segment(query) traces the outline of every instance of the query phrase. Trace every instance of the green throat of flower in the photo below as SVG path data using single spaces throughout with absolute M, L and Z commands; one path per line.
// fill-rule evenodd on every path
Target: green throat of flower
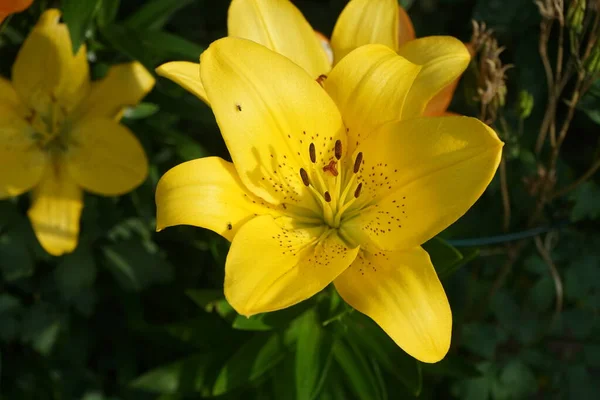
M 314 143 L 310 143 L 308 151 L 311 163 L 308 169 L 301 168 L 299 172 L 301 180 L 321 207 L 320 213 L 324 223 L 330 227 L 336 229 L 340 227 L 342 221 L 357 215 L 358 211 L 351 209 L 361 194 L 363 183 L 358 180 L 364 155 L 360 151 L 353 161 L 343 160 L 342 142 L 338 139 L 334 145 L 334 158 L 330 160 L 328 164 L 322 167 L 317 164 L 316 152 Z
M 68 127 L 67 110 L 54 98 L 50 96 L 31 109 L 27 119 L 33 131 L 33 136 L 39 147 L 43 150 L 51 152 L 64 152 L 67 147 L 67 137 Z

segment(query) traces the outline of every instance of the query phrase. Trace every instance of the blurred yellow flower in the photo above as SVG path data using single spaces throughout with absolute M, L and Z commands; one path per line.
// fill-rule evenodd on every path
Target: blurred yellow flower
M 33 0 L 0 0 L 0 23 L 2 23 L 6 17 L 14 13 L 22 12 L 32 5 Z
M 333 68 L 322 87 L 311 74 L 287 58 L 253 41 L 230 37 L 216 41 L 201 56 L 199 85 L 211 106 L 234 163 L 211 156 L 177 165 L 162 177 L 156 191 L 158 229 L 184 224 L 208 228 L 233 241 L 226 260 L 224 289 L 227 300 L 240 314 L 249 315 L 282 309 L 311 297 L 332 282 L 347 303 L 374 319 L 407 353 L 424 362 L 435 362 L 444 357 L 450 345 L 452 317 L 446 296 L 429 258 L 420 246 L 463 215 L 484 191 L 499 165 L 502 144 L 492 129 L 476 119 L 461 116 L 428 118 L 419 116 L 436 90 L 462 73 L 460 67 L 448 68 L 445 63 L 416 65 L 384 45 L 366 45 L 351 52 Z M 468 60 L 465 47 L 461 43 L 453 57 Z M 438 46 L 449 43 L 442 37 Z
M 288 0 L 232 0 L 228 16 L 228 35 L 252 40 L 289 58 L 308 72 L 315 79 L 322 75 L 327 75 L 333 66 L 353 49 L 366 44 L 384 44 L 413 63 L 424 66 L 422 74 L 432 74 L 431 66 L 435 64 L 442 76 L 447 64 L 451 68 L 455 68 L 457 63 L 464 61 L 461 57 L 468 53 L 460 51 L 456 48 L 465 46 L 456 39 L 446 38 L 446 42 L 439 41 L 439 37 L 427 37 L 415 40 L 415 32 L 409 16 L 396 0 L 351 0 L 340 15 L 333 31 L 331 43 L 322 35 L 314 31 L 299 10 Z M 185 62 L 172 62 L 163 65 L 157 69 L 157 73 L 174 81 L 208 103 L 205 92 L 199 79 L 199 67 L 197 63 Z M 431 92 L 431 97 L 422 111 L 423 115 L 444 115 L 450 103 L 458 82 L 460 74 L 452 81 L 435 80 L 440 86 Z M 463 72 L 468 64 L 470 57 L 464 63 Z M 457 61 L 456 54 L 461 55 Z
M 154 85 L 154 78 L 137 62 L 112 67 L 103 80 L 91 83 L 85 45 L 73 56 L 68 29 L 60 21 L 60 11 L 53 9 L 45 11 L 23 45 L 12 68 L 12 82 L 0 77 L 0 199 L 19 195 L 32 189 L 31 204 L 28 215 L 40 244 L 51 254 L 58 255 L 73 251 L 78 241 L 80 215 L 83 205 L 83 190 L 102 195 L 118 195 L 128 192 L 143 182 L 147 175 L 147 158 L 137 138 L 125 127 L 118 123 L 126 106 L 136 105 Z

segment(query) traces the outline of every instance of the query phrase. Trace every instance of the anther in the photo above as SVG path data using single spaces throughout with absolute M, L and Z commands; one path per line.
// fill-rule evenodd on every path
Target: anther
M 342 156 L 342 142 L 339 140 L 338 139 L 335 143 L 334 153 L 337 160 L 340 160 Z
M 326 202 L 331 202 L 331 196 L 329 192 L 327 190 L 324 194 L 324 198 Z
M 354 197 L 357 198 L 359 197 L 361 192 L 362 186 L 363 185 L 361 181 L 357 187 L 354 194 Z
M 362 163 L 363 157 L 363 153 L 361 152 L 359 152 L 357 156 L 354 164 L 353 171 L 354 173 L 358 173 L 359 170 Z
M 312 163 L 316 163 L 316 151 L 314 143 L 311 143 L 309 146 L 309 151 L 310 159 Z
M 303 182 L 305 186 L 309 186 L 310 184 L 309 178 L 307 172 L 302 167 L 300 170 L 300 174 L 302 181 Z
M 324 82 L 327 78 L 327 75 L 322 74 L 316 79 L 317 83 L 319 83 L 322 87 L 324 83 Z

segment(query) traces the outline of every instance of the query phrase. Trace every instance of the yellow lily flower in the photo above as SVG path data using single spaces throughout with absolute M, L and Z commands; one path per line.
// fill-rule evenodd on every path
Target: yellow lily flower
M 30 7 L 33 1 L 34 0 L 0 0 L 0 23 L 2 23 L 6 17 L 14 13 L 18 13 L 23 11 Z
M 60 255 L 74 250 L 78 240 L 80 215 L 83 205 L 83 190 L 98 194 L 111 196 L 124 194 L 142 183 L 147 175 L 147 159 L 141 144 L 128 128 L 117 123 L 126 107 L 137 104 L 154 85 L 154 79 L 139 63 L 133 62 L 112 67 L 105 78 L 91 84 L 85 45 L 74 56 L 68 30 L 65 24 L 59 23 L 61 13 L 53 8 L 44 12 L 21 48 L 12 69 L 12 82 L 0 77 L 0 199 L 16 196 L 32 189 L 32 201 L 28 215 L 40 244 L 52 255 Z
M 207 228 L 232 241 L 226 261 L 224 291 L 227 299 L 237 312 L 246 316 L 286 308 L 313 296 L 332 282 L 348 304 L 371 317 L 409 354 L 427 363 L 442 359 L 450 345 L 452 319 L 448 301 L 427 253 L 419 246 L 462 216 L 484 191 L 499 166 L 502 144 L 492 129 L 474 118 L 460 117 L 413 118 L 382 124 L 407 112 L 423 109 L 440 83 L 422 79 L 425 67 L 414 64 L 383 45 L 366 45 L 350 53 L 334 67 L 323 86 L 293 61 L 250 40 L 226 37 L 215 42 L 201 55 L 200 80 L 234 163 L 214 157 L 193 160 L 174 167 L 160 179 L 157 189 L 157 229 L 183 224 Z
M 460 76 L 470 62 L 470 56 L 461 42 L 454 38 L 435 36 L 415 39 L 415 31 L 409 16 L 396 0 L 351 0 L 339 16 L 332 35 L 331 46 L 324 36 L 315 32 L 299 10 L 288 0 L 232 0 L 228 15 L 228 35 L 252 40 L 291 59 L 315 78 L 329 73 L 332 67 L 351 51 L 365 44 L 384 44 L 413 63 L 425 66 L 422 70 L 423 79 L 431 80 L 431 74 L 440 75 L 434 80 L 439 86 L 432 93 L 426 107 L 421 112 L 423 116 L 444 115 L 450 103 Z M 158 67 L 157 73 L 179 84 L 208 104 L 208 100 L 199 78 L 199 67 L 197 63 L 187 62 L 171 62 Z M 440 79 L 448 76 L 455 76 L 451 81 Z M 432 65 L 436 66 L 436 72 L 431 69 Z

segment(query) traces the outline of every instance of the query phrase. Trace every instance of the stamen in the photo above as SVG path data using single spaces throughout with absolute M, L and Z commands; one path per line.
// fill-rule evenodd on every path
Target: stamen
M 326 202 L 330 203 L 332 199 L 330 194 L 327 190 L 324 194 L 324 198 Z
M 359 170 L 362 163 L 363 157 L 363 153 L 361 152 L 360 151 L 357 155 L 354 165 L 353 170 L 354 173 L 358 173 Z
M 322 87 L 324 83 L 324 81 L 327 79 L 327 75 L 322 74 L 316 79 L 317 83 L 319 83 Z
M 312 163 L 316 163 L 316 151 L 314 143 L 310 143 L 309 147 L 309 151 L 310 159 Z
M 337 160 L 340 160 L 342 156 L 342 142 L 339 140 L 338 139 L 335 143 L 334 153 Z
M 361 181 L 357 187 L 354 194 L 354 197 L 357 198 L 360 196 L 361 190 L 363 185 Z
M 310 181 L 307 172 L 302 167 L 300 170 L 300 174 L 302 181 L 304 184 L 304 185 L 308 187 L 310 185 Z

